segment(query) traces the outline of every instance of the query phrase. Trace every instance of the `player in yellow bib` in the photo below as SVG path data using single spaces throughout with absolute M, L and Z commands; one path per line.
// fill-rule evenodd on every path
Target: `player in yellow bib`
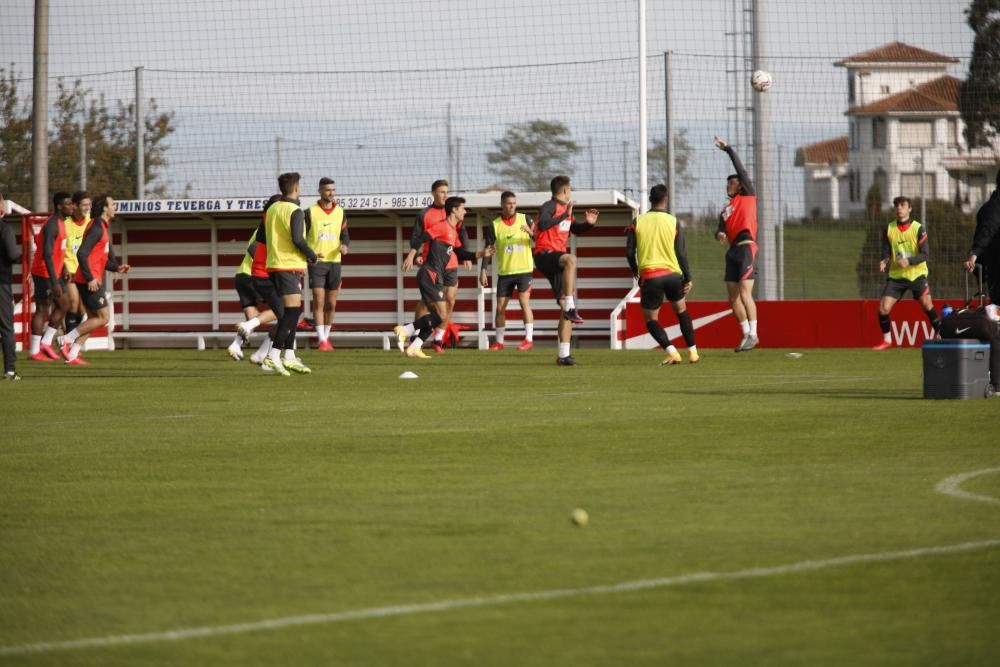
M 335 347 L 328 341 L 341 285 L 341 267 L 342 257 L 348 255 L 350 242 L 343 208 L 336 204 L 336 186 L 334 180 L 324 177 L 319 180 L 319 201 L 305 212 L 308 245 L 317 253 L 318 261 L 309 267 L 309 281 L 313 297 L 312 308 L 320 351 L 332 351 Z
M 530 301 L 534 263 L 532 252 L 534 236 L 528 220 L 524 214 L 518 213 L 516 195 L 509 190 L 501 194 L 501 215 L 484 229 L 484 242 L 486 246 L 495 246 L 498 268 L 498 277 L 496 285 L 497 304 L 495 318 L 496 340 L 489 350 L 503 350 L 505 342 L 506 309 L 516 287 L 523 318 L 525 336 L 518 348 L 524 352 L 533 348 L 533 315 L 530 305 Z M 481 261 L 480 282 L 483 287 L 489 287 L 489 272 L 492 257 L 487 256 Z
M 671 302 L 689 353 L 689 361 L 693 364 L 699 361 L 692 320 L 686 309 L 685 298 L 692 288 L 691 274 L 687 259 L 683 231 L 675 217 L 666 212 L 667 188 L 660 183 L 651 189 L 649 197 L 651 209 L 637 218 L 627 230 L 626 258 L 640 286 L 640 301 L 649 333 L 668 354 L 660 365 L 675 365 L 681 363 L 681 356 L 660 323 L 658 317 L 660 308 L 665 299 Z
M 890 313 L 897 301 L 909 290 L 920 304 L 932 326 L 936 337 L 939 331 L 941 322 L 934 307 L 927 280 L 929 248 L 926 229 L 920 222 L 911 219 L 912 203 L 906 196 L 900 196 L 892 200 L 897 219 L 888 224 L 882 243 L 882 257 L 878 269 L 884 273 L 888 270 L 888 279 L 880 300 L 878 314 L 883 340 L 874 346 L 872 350 L 884 350 L 892 347 Z
M 79 191 L 72 194 L 73 214 L 63 220 L 66 232 L 66 248 L 64 258 L 64 279 L 67 283 L 68 307 L 64 320 L 65 334 L 73 330 L 82 322 L 83 310 L 80 294 L 73 279 L 78 267 L 77 252 L 81 246 L 84 234 L 90 225 L 91 219 L 90 215 L 92 203 L 92 197 L 86 191 Z

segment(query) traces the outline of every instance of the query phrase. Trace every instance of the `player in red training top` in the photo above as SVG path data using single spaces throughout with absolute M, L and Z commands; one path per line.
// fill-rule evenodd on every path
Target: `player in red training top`
M 53 198 L 55 211 L 42 227 L 35 240 L 35 253 L 30 270 L 34 286 L 35 313 L 32 318 L 32 334 L 30 344 L 29 360 L 47 362 L 60 359 L 52 345 L 57 331 L 63 324 L 64 315 L 69 306 L 69 298 L 63 278 L 64 258 L 67 242 L 65 219 L 73 213 L 72 194 L 58 191 Z
M 730 246 L 726 254 L 725 280 L 729 299 L 733 313 L 740 325 L 743 335 L 740 343 L 733 351 L 738 352 L 753 350 L 758 344 L 757 329 L 757 312 L 752 292 L 757 270 L 756 266 L 757 244 L 757 201 L 753 184 L 734 149 L 717 135 L 714 139 L 717 146 L 728 154 L 737 172 L 727 177 L 726 190 L 729 201 L 720 215 L 720 220 L 716 237 L 721 244 Z
M 88 318 L 64 337 L 61 352 L 68 365 L 89 365 L 79 356 L 84 344 L 93 331 L 108 324 L 110 317 L 110 308 L 104 286 L 104 273 L 109 271 L 119 274 L 127 273 L 131 267 L 127 264 L 118 264 L 114 252 L 109 227 L 116 214 L 116 204 L 111 195 L 105 194 L 93 199 L 92 219 L 84 234 L 81 246 L 77 252 L 78 267 L 73 277 Z
M 465 199 L 460 197 L 448 197 L 444 203 L 445 220 L 425 223 L 420 235 L 415 239 L 417 247 L 426 243 L 428 250 L 427 257 L 417 274 L 417 282 L 422 300 L 428 312 L 410 324 L 395 326 L 394 331 L 406 356 L 413 358 L 430 358 L 422 350 L 423 343 L 430 339 L 434 328 L 439 326 L 448 313 L 444 282 L 444 276 L 451 258 L 455 256 L 462 261 L 470 261 L 495 254 L 495 247 L 491 246 L 475 252 L 467 250 L 460 241 L 459 227 L 466 216 Z M 407 259 L 412 260 L 413 250 Z
M 570 234 L 582 234 L 593 228 L 598 223 L 598 210 L 591 208 L 586 211 L 584 223 L 577 223 L 573 217 L 572 185 L 569 176 L 557 176 L 550 181 L 552 198 L 540 207 L 535 237 L 534 261 L 536 266 L 548 279 L 561 310 L 558 328 L 558 348 L 557 365 L 573 366 L 577 363 L 570 353 L 571 324 L 584 322 L 577 311 L 575 301 L 576 257 L 568 252 L 567 247 Z

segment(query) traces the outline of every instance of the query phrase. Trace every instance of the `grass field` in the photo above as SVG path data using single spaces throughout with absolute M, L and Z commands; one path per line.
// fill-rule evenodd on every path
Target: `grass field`
M 707 349 L 699 366 L 660 368 L 658 353 L 580 349 L 577 368 L 557 368 L 550 348 L 529 353 L 459 350 L 423 363 L 380 351 L 305 352 L 314 374 L 280 379 L 228 360 L 223 351 L 135 351 L 91 355 L 88 369 L 21 364 L 22 383 L 0 383 L 0 665 L 988 665 L 1000 659 L 1000 470 L 955 485 L 975 498 L 941 494 L 934 487 L 950 476 L 1000 467 L 996 421 L 1000 401 L 923 401 L 919 351 L 807 351 L 800 360 L 766 348 L 746 355 Z M 588 510 L 591 524 L 578 529 L 568 519 L 576 506 Z M 404 369 L 418 372 L 419 380 L 397 380 Z

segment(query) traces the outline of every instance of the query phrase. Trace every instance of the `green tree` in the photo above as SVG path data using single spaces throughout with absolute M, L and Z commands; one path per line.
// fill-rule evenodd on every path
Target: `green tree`
M 23 205 L 30 205 L 31 197 L 31 110 L 29 101 L 21 101 L 18 92 L 18 81 L 13 71 L 0 68 L 0 190 L 6 197 Z
M 61 80 L 57 83 L 57 94 L 50 117 L 49 142 L 49 182 L 52 190 L 75 190 L 80 182 L 80 143 L 82 134 L 86 147 L 87 189 L 93 193 L 109 192 L 121 199 L 136 197 L 135 126 L 135 101 L 126 104 L 120 101 L 112 108 L 104 97 L 84 88 L 78 79 L 70 87 Z M 31 110 L 28 104 L 19 102 L 18 81 L 13 72 L 0 68 L 0 160 L 0 188 L 12 199 L 24 203 L 31 201 Z M 167 139 L 175 130 L 172 113 L 159 111 L 155 99 L 148 99 L 144 122 L 144 152 L 146 196 L 166 197 L 166 185 L 160 178 L 166 167 Z
M 687 138 L 687 128 L 681 128 L 674 136 L 675 168 L 675 186 L 679 192 L 690 189 L 694 183 L 694 179 L 690 172 L 690 164 L 692 148 Z M 647 161 L 651 183 L 661 182 L 667 184 L 669 177 L 669 167 L 667 159 L 667 146 L 665 140 L 656 140 L 647 152 Z
M 960 87 L 959 106 L 962 117 L 966 125 L 965 133 L 966 139 L 971 147 L 986 145 L 1000 133 L 1000 0 L 973 0 L 965 12 L 968 25 L 975 33 L 972 56 L 969 66 L 969 75 Z
M 547 121 L 538 119 L 523 123 L 510 125 L 502 138 L 494 140 L 495 151 L 486 154 L 491 171 L 513 187 L 529 191 L 548 191 L 551 178 L 560 174 L 569 176 L 573 175 L 572 158 L 579 152 L 579 146 L 571 138 L 569 129 L 560 121 Z

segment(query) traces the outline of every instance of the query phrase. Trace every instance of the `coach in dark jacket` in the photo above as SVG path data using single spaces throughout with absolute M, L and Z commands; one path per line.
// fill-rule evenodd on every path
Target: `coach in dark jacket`
M 968 271 L 973 272 L 977 262 L 984 267 L 991 302 L 1000 306 L 1000 170 L 997 172 L 997 187 L 989 198 L 978 211 L 974 237 L 968 258 L 964 265 Z
M 4 196 L 0 193 L 0 337 L 3 351 L 4 369 L 3 380 L 14 380 L 19 378 L 16 374 L 15 338 L 14 334 L 13 319 L 12 267 L 21 260 L 21 253 L 17 246 L 14 233 L 4 219 Z

